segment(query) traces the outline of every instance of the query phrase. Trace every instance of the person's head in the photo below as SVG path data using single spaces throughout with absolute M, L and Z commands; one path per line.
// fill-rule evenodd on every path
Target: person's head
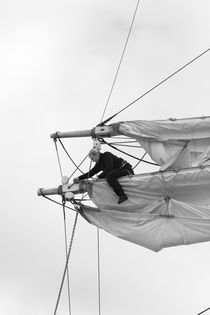
M 98 149 L 94 148 L 92 148 L 89 153 L 89 158 L 94 162 L 98 162 L 100 155 L 100 153 Z

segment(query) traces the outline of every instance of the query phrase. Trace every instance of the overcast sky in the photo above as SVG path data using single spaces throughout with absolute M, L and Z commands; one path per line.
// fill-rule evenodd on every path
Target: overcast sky
M 60 183 L 60 174 L 54 144 L 50 137 L 51 132 L 89 129 L 97 125 L 100 121 L 126 39 L 137 1 L 67 0 L 7 1 L 1 0 L 0 5 L 0 77 L 1 91 L 0 95 L 1 157 L 1 209 L 0 232 L 1 255 L 0 264 L 0 315 L 44 315 L 53 313 L 65 262 L 64 236 L 62 208 L 36 195 L 38 187 L 57 187 Z M 157 253 L 114 237 L 101 230 L 100 236 L 101 272 L 101 315 L 151 315 L 155 314 L 168 315 L 195 315 L 210 306 L 209 288 L 210 278 L 210 243 L 170 248 Z M 113 93 L 105 114 L 106 118 L 118 111 L 209 47 L 210 21 L 210 0 L 141 0 L 131 35 Z M 177 118 L 209 115 L 209 77 L 210 53 L 207 53 L 187 68 L 119 115 L 112 122 L 124 120 Z M 70 262 L 72 315 L 89 315 L 98 314 L 96 229 L 79 216 Z M 81 161 L 92 145 L 92 139 L 71 139 L 64 142 L 76 163 Z M 68 315 L 67 291 L 65 286 L 57 314 Z M 63 155 L 62 165 L 64 173 L 68 175 L 75 169 Z M 75 214 L 68 210 L 67 219 L 69 237 Z M 148 166 L 142 166 L 142 172 L 149 171 Z

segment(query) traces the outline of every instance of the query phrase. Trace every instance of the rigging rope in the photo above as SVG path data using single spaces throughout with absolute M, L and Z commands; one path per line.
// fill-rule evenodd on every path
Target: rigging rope
M 99 315 L 101 315 L 101 282 L 100 278 L 101 280 L 100 273 L 100 238 L 99 229 L 97 226 L 97 255 L 98 271 L 98 303 L 99 311 Z
M 97 226 L 97 267 L 98 267 L 97 269 L 98 273 L 97 271 L 98 281 L 98 314 L 101 315 L 101 284 L 100 277 L 101 279 L 100 274 L 100 250 L 99 233 L 99 229 Z M 92 160 L 90 160 L 89 168 L 88 173 L 88 180 L 90 177 L 90 173 L 92 162 Z
M 113 142 L 114 143 L 108 143 L 116 146 L 130 147 L 133 148 L 141 148 L 141 147 L 136 145 L 135 147 L 135 145 L 121 144 Z
M 71 238 L 68 251 L 67 255 L 66 262 L 62 278 L 60 287 L 56 303 L 54 311 L 54 313 L 52 314 L 56 315 L 58 306 L 59 304 L 61 294 L 65 278 L 66 273 L 67 271 L 69 259 L 72 247 L 75 231 L 78 217 L 78 210 L 75 217 L 75 219 L 72 232 Z
M 77 171 L 77 169 L 82 173 L 83 173 L 81 169 L 79 169 L 79 167 L 83 162 L 85 159 L 84 159 L 78 167 L 71 157 L 67 151 L 64 145 L 58 136 L 57 137 L 57 138 L 59 141 L 64 150 L 71 161 L 75 166 Z
M 201 315 L 202 314 L 208 310 L 210 310 L 210 307 L 206 309 L 198 314 L 196 315 Z
M 71 174 L 69 177 L 70 180 L 71 178 L 74 174 L 75 174 L 77 170 L 80 170 L 81 173 L 84 174 L 84 172 L 79 169 L 79 168 L 86 159 L 88 156 L 88 154 L 81 162 L 78 166 Z
M 66 221 L 65 204 L 65 200 L 64 198 L 62 202 L 63 206 L 63 210 L 64 226 L 64 230 L 65 244 L 66 260 L 67 258 L 67 250 L 68 252 L 67 243 L 67 234 Z M 71 315 L 71 304 L 70 291 L 70 287 L 69 270 L 67 266 L 67 280 L 68 296 L 68 301 L 69 311 L 69 315 Z
M 117 78 L 122 62 L 125 52 L 130 36 L 131 32 L 134 22 L 138 8 L 140 0 L 138 0 L 137 3 L 134 14 L 132 20 L 127 37 L 123 50 L 119 63 L 117 69 L 112 85 L 110 92 L 108 96 L 108 98 L 104 109 L 103 114 L 101 118 L 101 123 L 103 119 L 109 102 L 111 96 L 113 91 L 114 86 L 116 82 Z
M 141 158 L 133 168 L 134 169 L 142 162 L 144 157 L 146 156 L 147 152 L 145 152 Z
M 65 246 L 66 260 L 67 258 L 67 232 L 66 223 L 65 206 L 65 201 L 63 197 L 62 203 L 63 207 L 63 211 L 64 229 L 64 238 Z M 70 289 L 69 273 L 68 266 L 67 269 L 67 285 L 68 299 L 69 315 L 71 315 L 71 306 Z M 54 141 L 57 155 L 59 167 L 60 168 L 61 180 L 63 176 L 63 174 L 61 164 L 60 158 L 57 145 L 57 140 L 55 137 Z
M 62 168 L 61 166 L 61 163 L 58 151 L 57 143 L 57 139 L 55 138 L 54 140 L 56 152 L 59 166 L 61 177 L 62 179 L 63 175 Z
M 125 154 L 126 155 L 131 157 L 135 159 L 143 162 L 148 164 L 158 166 L 158 164 L 141 159 L 143 158 L 138 158 L 124 151 L 119 149 L 107 142 L 103 139 L 100 139 L 100 141 L 101 141 L 114 149 L 120 152 Z
M 62 206 L 62 204 L 44 195 L 41 196 L 43 197 L 61 206 Z M 74 211 L 76 210 L 68 206 L 64 206 L 67 208 Z
M 54 140 L 58 139 L 62 147 L 69 158 L 76 168 L 68 178 L 70 179 L 75 173 L 78 169 L 83 175 L 84 173 L 80 168 L 80 167 L 86 159 L 88 156 L 87 154 L 84 159 L 83 159 L 79 165 L 77 165 L 71 157 L 64 145 L 60 139 L 58 135 L 57 134 L 57 138 L 53 140 L 56 141 Z M 60 160 L 58 153 L 57 144 L 56 145 L 56 150 L 58 158 L 59 166 L 60 168 L 61 176 L 63 176 L 62 173 L 61 165 Z
M 201 53 L 177 70 L 167 77 L 150 89 L 143 94 L 139 97 L 137 98 L 132 102 L 123 108 L 115 114 L 111 116 L 107 119 L 99 124 L 100 125 L 102 126 L 115 117 L 123 111 L 145 96 L 167 81 L 168 80 L 175 75 L 185 68 L 198 59 L 205 54 L 210 50 L 210 48 L 208 48 L 208 49 Z

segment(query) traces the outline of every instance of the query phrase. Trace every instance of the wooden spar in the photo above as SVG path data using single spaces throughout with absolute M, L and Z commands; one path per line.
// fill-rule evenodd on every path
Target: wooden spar
M 84 137 L 88 137 L 97 138 L 110 137 L 120 135 L 120 133 L 111 126 L 98 126 L 92 129 L 67 132 L 57 132 L 50 135 L 50 137 L 54 139 L 55 140 L 58 138 L 63 138 Z M 79 194 L 87 191 L 84 184 L 80 183 L 81 184 L 71 184 L 61 185 L 57 187 L 44 189 L 45 188 L 42 188 L 38 189 L 37 194 L 39 196 L 56 195 L 60 195 L 68 193 L 77 194 Z
M 53 195 L 58 195 L 59 193 L 59 187 L 54 187 L 56 188 L 51 188 L 43 189 L 45 188 L 40 188 L 37 190 L 37 194 L 38 196 Z
M 92 129 L 76 131 L 66 132 L 57 132 L 50 135 L 50 137 L 54 139 L 59 138 L 63 138 L 82 137 L 88 137 L 97 138 L 110 137 L 115 136 L 121 134 L 115 130 L 114 130 L 112 126 L 98 126 Z
M 81 137 L 91 137 L 92 135 L 92 130 L 81 130 L 83 131 L 79 131 L 63 132 L 57 132 L 50 135 L 50 137 L 54 139 L 59 138 L 64 138 Z
M 37 191 L 37 195 L 39 196 L 56 195 L 61 195 L 67 193 L 80 194 L 86 192 L 86 187 L 85 182 L 77 184 L 72 184 L 66 183 L 68 184 L 57 186 L 59 187 L 50 188 L 44 189 L 46 188 L 39 188 Z

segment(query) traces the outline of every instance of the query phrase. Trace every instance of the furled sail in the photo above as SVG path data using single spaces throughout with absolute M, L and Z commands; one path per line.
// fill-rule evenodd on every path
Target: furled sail
M 97 208 L 82 205 L 82 211 L 85 218 L 91 223 L 101 228 L 118 237 L 145 247 L 154 251 L 160 251 L 162 248 L 179 245 L 210 241 L 210 166 L 199 168 L 193 168 L 187 169 L 177 172 L 171 171 L 149 174 L 135 175 L 131 177 L 126 176 L 119 179 L 129 199 L 120 205 L 117 204 L 116 196 L 105 180 L 101 180 L 89 186 L 89 195 Z
M 203 117 L 199 118 L 176 119 L 147 121 L 143 120 L 124 122 L 113 124 L 114 129 L 118 131 L 119 133 L 137 140 L 154 161 L 161 166 L 160 170 L 173 169 L 179 169 L 189 167 L 193 167 L 210 164 L 210 117 Z
M 67 196 L 66 200 L 73 198 L 74 194 L 88 191 L 90 198 L 97 207 L 92 207 L 81 204 L 81 214 L 91 223 L 118 237 L 155 251 L 159 251 L 166 247 L 210 241 L 210 117 L 147 121 L 143 120 L 118 122 L 109 126 L 98 126 L 92 130 L 82 132 L 56 133 L 51 136 L 55 139 L 60 137 L 91 136 L 95 138 L 100 138 L 119 135 L 124 135 L 136 139 L 150 156 L 160 167 L 159 172 L 129 176 L 124 176 L 119 179 L 128 198 L 124 203 L 118 205 L 116 195 L 105 180 L 100 180 L 95 183 L 80 183 L 79 188 L 66 183 L 59 189 L 39 189 L 39 195 L 59 193 Z

